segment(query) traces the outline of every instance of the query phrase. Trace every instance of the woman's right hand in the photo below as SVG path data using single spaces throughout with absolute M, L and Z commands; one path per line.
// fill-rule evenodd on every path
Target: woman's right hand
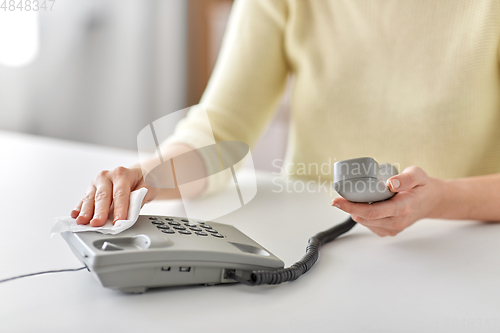
M 127 219 L 130 196 L 131 192 L 140 188 L 147 187 L 148 191 L 143 201 L 142 205 L 151 201 L 157 196 L 158 189 L 147 186 L 144 181 L 141 169 L 140 167 L 124 168 L 126 167 L 118 167 L 110 171 L 102 171 L 91 183 L 84 197 L 80 200 L 75 209 L 71 211 L 71 217 L 76 219 L 77 224 L 85 225 L 90 223 L 91 226 L 98 227 L 104 225 L 108 218 L 112 203 L 113 205 L 113 223 L 119 220 Z

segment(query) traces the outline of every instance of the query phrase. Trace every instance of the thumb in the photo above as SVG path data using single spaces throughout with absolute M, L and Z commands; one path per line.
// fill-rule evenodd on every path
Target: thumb
M 428 177 L 424 170 L 416 166 L 412 166 L 407 168 L 400 174 L 389 178 L 386 184 L 392 192 L 398 192 L 407 191 L 417 186 L 426 185 Z

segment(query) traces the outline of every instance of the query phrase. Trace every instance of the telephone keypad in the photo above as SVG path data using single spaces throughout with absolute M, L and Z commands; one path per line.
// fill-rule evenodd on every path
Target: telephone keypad
M 219 233 L 209 225 L 203 222 L 193 223 L 186 219 L 173 218 L 169 217 L 155 217 L 153 216 L 148 218 L 150 219 L 152 224 L 158 228 L 158 230 L 166 234 L 170 234 L 172 235 L 177 233 L 183 235 L 190 235 L 194 233 L 198 236 L 205 237 L 210 234 L 217 238 L 224 238 L 225 236 Z M 164 222 L 160 219 L 164 219 L 167 223 Z M 180 224 L 181 221 L 185 223 Z M 188 226 L 189 230 L 186 228 Z

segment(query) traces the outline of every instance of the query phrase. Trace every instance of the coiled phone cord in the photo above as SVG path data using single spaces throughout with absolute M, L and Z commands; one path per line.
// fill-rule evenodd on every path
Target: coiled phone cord
M 273 285 L 295 280 L 308 271 L 316 262 L 319 256 L 319 249 L 325 244 L 332 241 L 338 237 L 352 229 L 357 223 L 350 217 L 347 220 L 331 228 L 321 232 L 310 238 L 306 249 L 306 253 L 299 261 L 287 268 L 283 268 L 278 270 L 265 270 L 253 271 L 250 276 L 250 281 L 236 275 L 234 271 L 227 276 L 243 284 L 254 286 L 266 284 Z

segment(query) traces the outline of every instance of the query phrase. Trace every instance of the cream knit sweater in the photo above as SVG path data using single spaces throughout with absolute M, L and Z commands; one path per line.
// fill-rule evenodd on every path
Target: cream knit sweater
M 213 75 L 202 99 L 216 139 L 242 141 L 252 146 L 270 120 L 283 92 L 289 73 L 294 76 L 289 143 L 286 163 L 291 174 L 303 165 L 327 163 L 355 157 L 370 156 L 381 162 L 399 163 L 402 168 L 412 165 L 419 165 L 431 176 L 451 178 L 500 172 L 500 71 L 499 64 L 500 4 L 498 0 L 237 0 L 234 6 L 221 52 Z M 179 124 L 170 142 L 183 142 L 197 147 L 204 145 L 205 135 L 198 125 L 199 112 L 193 109 L 187 118 Z M 219 179 L 211 180 L 210 188 L 218 187 Z M 331 169 L 329 174 L 321 174 L 322 179 L 331 179 Z M 310 177 L 318 177 L 312 167 Z

